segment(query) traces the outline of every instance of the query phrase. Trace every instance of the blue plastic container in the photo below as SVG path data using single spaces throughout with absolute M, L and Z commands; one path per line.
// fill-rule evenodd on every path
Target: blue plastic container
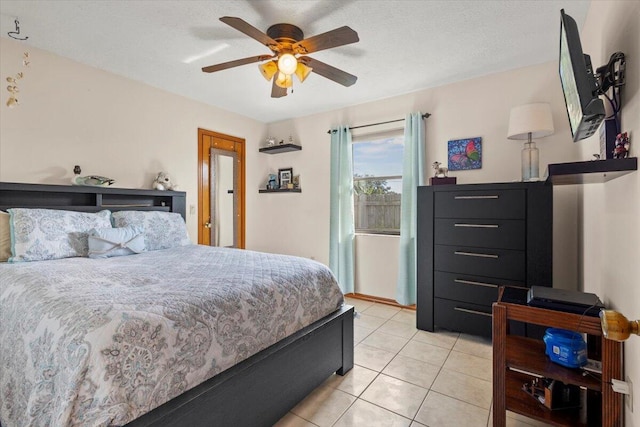
M 586 344 L 582 336 L 578 333 L 566 330 L 554 328 L 547 329 L 543 339 L 546 345 L 546 355 L 554 362 L 566 367 L 573 368 L 577 368 L 583 366 L 587 363 L 587 357 Z

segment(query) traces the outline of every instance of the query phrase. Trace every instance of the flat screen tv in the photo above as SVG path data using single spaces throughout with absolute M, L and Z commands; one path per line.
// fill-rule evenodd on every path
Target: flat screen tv
M 599 91 L 598 81 L 593 72 L 590 56 L 583 53 L 578 28 L 574 19 L 565 13 L 562 8 L 561 15 L 560 46 L 559 53 L 559 73 L 572 135 L 574 142 L 589 137 L 595 133 L 605 117 L 604 102 L 598 97 Z

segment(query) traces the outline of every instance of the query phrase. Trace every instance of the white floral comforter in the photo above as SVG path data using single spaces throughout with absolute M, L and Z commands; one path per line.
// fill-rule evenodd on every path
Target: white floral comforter
M 0 265 L 0 419 L 2 426 L 100 426 L 124 424 L 337 309 L 342 303 L 342 295 L 331 272 L 322 264 L 302 258 L 240 250 L 192 245 L 135 255 L 105 259 L 72 258 L 60 260 Z

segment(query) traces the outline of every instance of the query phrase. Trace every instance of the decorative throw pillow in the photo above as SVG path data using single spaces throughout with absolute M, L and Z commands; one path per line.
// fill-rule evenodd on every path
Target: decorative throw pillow
M 60 210 L 41 209 L 13 208 L 8 210 L 11 216 L 10 224 L 13 256 L 9 258 L 9 262 L 48 260 L 72 257 L 86 257 L 88 253 L 88 232 L 93 229 L 110 227 L 110 211 L 104 210 L 97 213 L 90 213 Z
M 94 229 L 89 232 L 88 239 L 89 250 L 88 255 L 91 258 L 104 258 L 129 255 L 140 253 L 145 251 L 145 243 L 142 228 L 132 226 L 131 227 Z
M 150 251 L 188 245 L 191 244 L 186 227 L 185 221 L 180 214 L 161 211 L 120 211 L 113 213 L 114 227 L 120 227 L 135 226 L 140 227 L 144 230 L 144 234 L 146 249 Z
M 11 255 L 11 249 L 10 226 L 10 216 L 8 213 L 0 211 L 0 262 L 6 262 Z

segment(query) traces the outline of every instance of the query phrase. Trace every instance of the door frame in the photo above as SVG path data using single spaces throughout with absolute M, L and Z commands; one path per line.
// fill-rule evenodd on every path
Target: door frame
M 210 245 L 210 233 L 205 224 L 211 220 L 210 215 L 211 208 L 210 191 L 211 161 L 210 154 L 212 148 L 225 151 L 235 152 L 237 156 L 238 168 L 238 178 L 235 186 L 238 192 L 237 221 L 236 231 L 237 235 L 238 248 L 245 249 L 245 149 L 246 145 L 245 139 L 198 128 L 198 244 Z

